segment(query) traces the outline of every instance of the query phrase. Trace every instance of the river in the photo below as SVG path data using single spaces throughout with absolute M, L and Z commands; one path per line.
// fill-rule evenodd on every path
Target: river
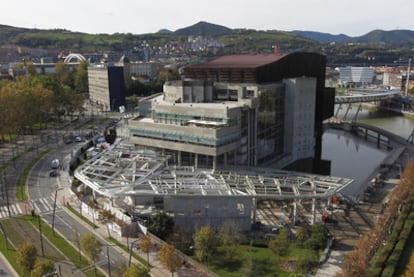
M 324 132 L 322 139 L 322 159 L 331 161 L 331 176 L 345 177 L 354 179 L 354 183 L 342 191 L 346 194 L 352 194 L 351 191 L 355 191 L 357 186 L 366 180 L 376 168 L 377 168 L 387 155 L 388 151 L 383 145 L 379 149 L 375 142 L 365 140 L 350 133 L 344 131 L 331 129 Z M 359 114 L 358 121 L 372 125 L 392 132 L 404 138 L 408 138 L 414 128 L 414 119 L 400 115 L 396 113 L 379 111 L 373 112 L 366 110 L 362 110 Z M 350 113 L 348 118 L 352 118 L 355 113 Z

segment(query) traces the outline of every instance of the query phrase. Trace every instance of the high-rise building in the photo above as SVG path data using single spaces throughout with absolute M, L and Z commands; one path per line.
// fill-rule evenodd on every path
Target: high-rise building
M 98 105 L 102 106 L 104 111 L 118 111 L 119 107 L 125 105 L 125 85 L 124 80 L 123 67 L 101 65 L 97 66 L 88 66 L 89 99 L 93 102 Z

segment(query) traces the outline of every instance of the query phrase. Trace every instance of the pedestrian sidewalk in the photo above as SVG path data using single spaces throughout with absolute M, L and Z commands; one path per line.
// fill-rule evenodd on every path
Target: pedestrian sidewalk
M 66 208 L 68 204 L 74 207 L 80 207 L 80 201 L 76 195 L 71 189 L 71 179 L 66 171 L 62 173 L 60 177 L 62 189 L 57 200 L 59 206 Z M 161 247 L 158 241 L 152 240 L 153 244 L 148 256 L 148 260 L 151 267 L 150 274 L 154 277 L 172 276 L 170 272 L 163 267 L 159 259 L 159 251 Z M 93 229 L 81 219 L 68 210 L 67 211 L 69 215 L 70 215 L 90 229 L 93 234 L 103 240 L 108 240 L 108 231 L 105 225 L 97 220 L 90 217 L 87 213 L 81 214 L 91 222 L 94 222 L 97 227 Z M 198 277 L 211 276 L 200 268 L 194 267 L 185 262 L 185 265 L 176 272 L 174 272 L 174 275 L 180 277 Z M 122 237 L 114 232 L 111 232 L 111 238 L 116 239 L 121 245 L 129 246 L 139 238 L 132 238 Z M 133 252 L 141 257 L 145 261 L 147 261 L 147 253 L 144 252 L 137 247 L 133 247 Z M 129 254 L 119 247 L 115 247 L 122 255 L 129 258 Z M 141 262 L 137 260 L 132 256 L 131 263 L 136 263 L 141 264 Z

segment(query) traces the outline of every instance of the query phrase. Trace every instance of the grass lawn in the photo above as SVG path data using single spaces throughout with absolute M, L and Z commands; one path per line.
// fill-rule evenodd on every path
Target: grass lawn
M 58 234 L 53 235 L 51 227 L 41 220 L 43 239 L 44 256 L 42 256 L 40 237 L 40 233 L 38 227 L 38 218 L 30 216 L 22 216 L 1 220 L 0 222 L 5 230 L 9 241 L 7 249 L 6 250 L 5 238 L 3 234 L 0 238 L 0 249 L 9 262 L 19 274 L 19 276 L 30 276 L 24 274 L 16 263 L 14 257 L 16 252 L 15 249 L 22 243 L 26 241 L 31 243 L 36 247 L 38 259 L 48 259 L 54 262 L 65 261 L 65 263 L 71 262 L 73 264 L 78 268 L 83 268 L 91 264 L 89 262 L 84 256 L 80 257 L 78 249 L 74 248 L 71 244 Z M 95 276 L 94 271 L 88 271 L 85 276 Z M 98 271 L 96 276 L 103 276 L 103 274 Z
M 13 219 L 8 219 L 1 222 L 3 227 L 6 232 L 8 240 L 8 250 L 2 247 L 2 251 L 5 250 L 4 254 L 15 269 L 19 274 L 19 276 L 29 276 L 29 274 L 23 272 L 16 262 L 15 259 L 16 250 L 22 243 L 27 242 L 31 243 L 36 247 L 37 251 L 37 260 L 47 259 L 56 262 L 64 260 L 64 256 L 51 245 L 48 241 L 44 240 L 43 241 L 44 256 L 42 255 L 39 232 L 37 230 L 31 222 L 22 218 L 11 218 Z M 4 235 L 2 239 L 4 243 L 2 246 L 5 246 Z
M 49 150 L 45 150 L 39 154 L 26 165 L 24 169 L 22 174 L 19 177 L 17 181 L 16 188 L 16 192 L 18 200 L 19 201 L 24 201 L 28 200 L 28 197 L 26 193 L 27 189 L 26 190 L 26 185 L 29 174 L 32 169 L 32 167 L 48 153 L 51 151 Z
M 290 260 L 295 260 L 299 257 L 315 254 L 310 250 L 304 249 L 294 244 L 290 244 L 288 255 L 279 259 L 271 250 L 265 247 L 259 247 L 244 245 L 237 246 L 237 253 L 239 253 L 239 259 L 234 261 L 230 261 L 224 258 L 224 248 L 220 247 L 218 252 L 213 259 L 213 261 L 209 264 L 209 268 L 220 276 L 225 277 L 252 276 L 265 276 L 274 277 L 276 272 L 278 276 L 292 276 L 293 273 L 300 274 L 298 271 L 288 271 L 287 269 L 283 269 L 283 265 Z

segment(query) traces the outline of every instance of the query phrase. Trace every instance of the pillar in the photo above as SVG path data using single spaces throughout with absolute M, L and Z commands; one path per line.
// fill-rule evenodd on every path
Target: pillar
M 217 170 L 216 169 L 217 161 L 217 156 L 213 156 L 213 171 Z
M 255 197 L 253 197 L 252 200 L 252 216 L 253 224 L 255 224 L 257 220 L 257 202 Z
M 178 166 L 181 166 L 181 151 L 179 151 L 177 152 Z
M 297 224 L 296 223 L 297 217 L 297 200 L 295 199 L 293 203 L 293 225 Z
M 311 223 L 312 225 L 315 224 L 316 220 L 316 198 L 312 198 L 312 218 Z
M 198 167 L 198 153 L 195 153 L 194 160 L 194 166 L 196 170 Z

